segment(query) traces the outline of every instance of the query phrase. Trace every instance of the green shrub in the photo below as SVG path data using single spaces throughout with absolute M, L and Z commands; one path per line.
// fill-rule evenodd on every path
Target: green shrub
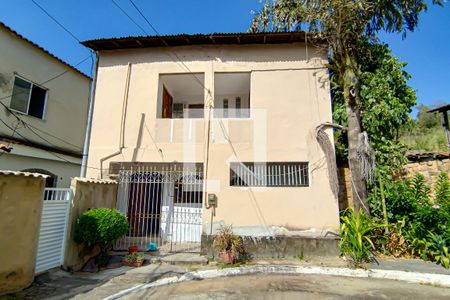
M 446 206 L 450 204 L 450 182 L 448 178 L 448 174 L 445 172 L 441 172 L 438 176 L 435 187 L 435 203 L 436 203 L 442 206 Z
M 417 173 L 414 177 L 411 182 L 411 186 L 410 186 L 413 198 L 416 202 L 417 204 L 422 205 L 426 205 L 430 203 L 429 194 L 430 196 L 430 187 L 426 184 L 424 175 L 420 173 Z
M 384 230 L 378 229 L 374 230 L 372 240 L 377 250 L 382 253 L 397 256 L 408 255 L 406 249 L 412 254 L 426 260 L 436 261 L 448 269 L 450 261 L 449 249 L 450 243 L 450 183 L 447 173 L 441 171 L 434 185 L 434 198 L 429 197 L 431 189 L 422 174 L 417 174 L 410 180 L 391 180 L 387 177 L 377 179 L 383 181 L 385 202 L 389 225 L 387 235 Z M 374 185 L 369 198 L 373 215 L 382 218 L 381 193 L 377 186 Z M 396 222 L 397 227 L 393 226 Z M 397 226 L 401 223 L 401 227 Z
M 450 264 L 450 258 L 449 247 L 450 241 L 442 236 L 429 232 L 427 236 L 421 239 L 417 238 L 413 239 L 411 246 L 411 250 L 414 255 L 418 255 L 421 259 L 435 261 L 443 266 L 448 269 Z
M 106 256 L 107 252 L 111 246 L 113 242 L 120 238 L 128 232 L 128 222 L 125 216 L 115 209 L 103 208 L 97 208 L 84 212 L 78 219 L 75 227 L 74 236 L 74 240 L 79 244 L 84 244 L 87 246 L 99 246 L 101 251 L 101 256 Z
M 353 260 L 354 264 L 358 266 L 362 263 L 373 259 L 373 251 L 376 249 L 372 240 L 373 236 L 373 230 L 382 226 L 377 224 L 371 219 L 361 210 L 357 213 L 350 209 L 346 209 L 341 217 L 340 238 L 340 248 L 341 254 L 345 254 Z

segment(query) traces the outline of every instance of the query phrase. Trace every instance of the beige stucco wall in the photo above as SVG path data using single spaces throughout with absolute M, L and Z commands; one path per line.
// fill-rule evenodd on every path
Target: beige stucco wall
M 9 170 L 16 170 L 21 171 L 29 169 L 43 169 L 56 175 L 57 177 L 56 187 L 61 188 L 66 188 L 70 187 L 72 177 L 78 176 L 80 171 L 80 164 L 74 163 L 69 163 L 65 161 L 53 159 L 48 155 L 49 157 L 45 159 L 40 157 L 27 156 L 21 155 L 16 155 L 8 153 L 4 153 L 0 162 L 0 169 Z
M 214 100 L 214 72 L 251 72 L 250 107 L 253 111 L 250 119 L 223 119 L 224 135 L 218 119 L 211 120 L 211 141 L 209 149 L 208 191 L 218 196 L 219 203 L 214 220 L 215 224 L 227 223 L 244 232 L 256 234 L 270 231 L 282 234 L 304 234 L 308 231 L 323 235 L 328 230 L 338 231 L 338 204 L 331 191 L 328 181 L 324 156 L 315 138 L 315 127 L 322 123 L 331 121 L 331 109 L 325 53 L 317 51 L 310 46 L 307 52 L 303 44 L 282 45 L 205 46 L 109 51 L 100 52 L 100 58 L 89 159 L 89 166 L 100 168 L 100 160 L 118 151 L 122 108 L 127 75 L 127 64 L 131 62 L 131 69 L 125 125 L 125 146 L 120 153 L 107 160 L 103 166 L 106 175 L 109 162 L 131 161 L 144 162 L 203 162 L 205 158 L 206 121 L 202 119 L 184 120 L 157 119 L 158 80 L 160 74 L 187 73 L 180 63 L 173 61 L 171 52 L 176 52 L 193 73 L 204 73 L 205 94 L 205 104 Z M 229 161 L 309 161 L 310 177 L 310 186 L 290 188 L 242 188 L 229 186 Z M 210 211 L 204 208 L 204 232 L 209 233 Z M 87 174 L 92 177 L 101 177 L 100 171 L 91 168 Z M 230 138 L 233 147 L 227 142 L 226 135 Z
M 34 278 L 34 274 L 42 209 L 45 177 L 36 177 L 29 175 L 8 175 L 0 174 L 0 211 L 2 215 L 0 219 L 0 295 L 6 293 L 22 290 L 31 284 Z
M 3 103 L 9 107 L 14 83 L 14 76 L 18 75 L 36 84 L 42 83 L 66 71 L 68 71 L 63 75 L 42 85 L 48 92 L 47 100 L 43 119 L 17 113 L 23 121 L 42 131 L 34 130 L 40 137 L 23 126 L 17 126 L 17 133 L 12 136 L 17 139 L 21 139 L 20 134 L 30 141 L 52 148 L 57 148 L 70 153 L 74 153 L 78 156 L 69 158 L 70 162 L 75 159 L 80 164 L 86 125 L 88 105 L 90 80 L 30 43 L 21 39 L 0 25 L 0 97 Z M 0 106 L 0 119 L 7 123 L 11 128 L 16 128 L 17 120 L 4 107 Z M 2 125 L 0 129 L 0 137 L 11 137 L 13 131 Z M 0 169 L 7 169 L 3 162 L 10 159 L 6 154 L 0 162 Z M 24 155 L 13 145 L 12 155 Z M 46 169 L 46 161 L 42 161 L 40 168 Z M 37 156 L 41 152 L 37 150 L 29 155 Z M 19 167 L 8 167 L 8 169 L 21 171 Z M 70 176 L 79 176 L 79 166 L 77 171 Z M 52 160 L 59 160 L 57 156 L 51 155 Z M 70 143 L 69 144 L 51 136 L 55 136 Z
M 98 254 L 98 248 L 91 249 L 77 244 L 73 241 L 74 231 L 74 227 L 78 218 L 87 210 L 95 208 L 115 208 L 117 195 L 117 184 L 113 181 L 107 180 L 101 181 L 82 178 L 74 178 L 71 183 L 71 187 L 73 194 L 73 198 L 70 209 L 68 220 L 68 231 L 65 250 L 63 267 L 67 270 L 74 271 L 80 270 L 88 260 Z

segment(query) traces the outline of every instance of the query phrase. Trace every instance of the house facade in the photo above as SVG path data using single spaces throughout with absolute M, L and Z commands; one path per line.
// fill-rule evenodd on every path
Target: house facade
M 4 170 L 23 171 L 41 173 L 49 176 L 46 183 L 47 187 L 69 187 L 71 177 L 79 176 L 83 149 L 88 107 L 90 78 L 73 67 L 64 62 L 41 47 L 28 40 L 4 24 L 0 23 L 0 95 L 1 104 L 0 109 L 0 169 Z
M 316 138 L 316 127 L 332 120 L 326 50 L 307 43 L 304 32 L 284 33 L 189 35 L 104 39 L 82 42 L 86 46 L 98 52 L 98 65 L 88 163 L 88 177 L 103 178 L 114 178 L 119 181 L 118 208 L 129 216 L 130 231 L 122 246 L 138 243 L 144 248 L 150 242 L 171 247 L 200 242 L 200 236 L 215 234 L 221 225 L 232 225 L 236 234 L 253 237 L 276 236 L 322 236 L 339 231 L 338 201 L 332 191 L 327 170 L 327 160 Z M 327 129 L 329 140 L 333 142 L 332 131 Z

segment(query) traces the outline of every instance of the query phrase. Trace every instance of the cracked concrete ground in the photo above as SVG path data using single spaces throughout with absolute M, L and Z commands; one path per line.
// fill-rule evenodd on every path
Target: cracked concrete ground
M 238 276 L 187 282 L 150 289 L 141 290 L 127 295 L 120 299 L 171 299 L 175 300 L 196 299 L 300 299 L 426 299 L 450 299 L 450 289 L 406 283 L 398 281 L 363 278 L 353 278 L 333 276 L 303 275 L 276 275 L 258 274 L 249 276 Z

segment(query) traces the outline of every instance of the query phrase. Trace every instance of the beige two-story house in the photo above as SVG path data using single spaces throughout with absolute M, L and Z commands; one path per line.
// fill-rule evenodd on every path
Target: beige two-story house
M 325 236 L 338 231 L 338 202 L 332 191 L 327 170 L 327 159 L 316 139 L 316 127 L 332 120 L 326 53 L 324 49 L 307 43 L 304 32 L 251 34 L 253 33 L 134 37 L 92 40 L 82 43 L 97 52 L 98 62 L 92 125 L 88 159 L 88 177 L 113 178 L 119 181 L 118 208 L 128 215 L 130 226 L 129 235 L 117 247 L 124 247 L 134 244 L 146 247 L 151 243 L 172 249 L 187 249 L 209 235 L 216 233 L 220 225 L 232 225 L 236 234 L 252 237 L 284 237 Z M 332 144 L 332 130 L 327 131 Z
M 24 37 L 4 24 L 0 22 L 0 163 L 0 170 L 26 171 L 45 174 L 49 176 L 46 183 L 47 187 L 70 187 L 71 177 L 79 176 L 81 164 L 88 109 L 90 78 L 72 66 L 66 63 L 43 48 Z

